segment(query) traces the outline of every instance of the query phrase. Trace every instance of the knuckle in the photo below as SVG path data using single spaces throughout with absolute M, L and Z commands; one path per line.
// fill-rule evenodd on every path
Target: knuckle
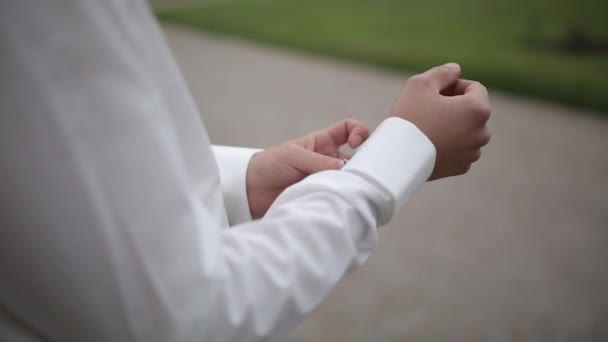
M 469 112 L 480 120 L 480 121 L 485 122 L 489 119 L 491 112 L 491 107 L 488 101 L 475 97 L 468 97 L 465 101 L 465 105 L 469 108 Z
M 465 112 L 474 113 L 476 110 L 478 100 L 475 97 L 471 96 L 464 96 L 461 101 L 461 103 L 462 107 L 467 111 Z
M 485 92 L 487 95 L 487 89 L 483 84 L 478 81 L 474 81 L 468 86 L 472 89 L 476 89 L 474 90 L 478 93 L 484 94 Z
M 431 80 L 430 79 L 427 75 L 423 74 L 418 74 L 409 78 L 408 83 L 409 85 L 417 87 L 424 87 L 430 84 Z
M 481 150 L 479 149 L 475 151 L 474 151 L 471 156 L 471 162 L 474 162 L 478 161 L 481 157 Z
M 480 141 L 480 145 L 483 146 L 487 145 L 490 142 L 491 138 L 491 133 L 489 130 L 485 129 L 484 130 L 481 134 Z
M 476 111 L 479 116 L 486 122 L 489 118 L 491 113 L 491 107 L 488 101 L 480 101 L 480 102 L 477 106 Z
M 291 156 L 296 155 L 297 155 L 301 147 L 294 142 L 289 142 L 284 145 L 284 153 Z
M 475 87 L 479 88 L 478 97 L 477 109 L 479 113 L 485 114 L 489 116 L 491 109 L 490 101 L 489 101 L 487 88 L 482 84 L 478 82 L 475 82 L 474 85 Z
M 465 174 L 470 170 L 471 166 L 471 164 L 469 163 L 465 163 L 459 170 L 459 174 Z
M 439 74 L 450 74 L 454 73 L 454 70 L 449 67 L 445 65 L 441 65 L 433 68 L 433 71 Z
M 366 128 L 364 123 L 361 121 L 357 119 L 353 118 L 348 118 L 344 120 L 347 125 L 348 126 L 353 128 L 354 129 L 364 129 Z
M 463 158 L 460 162 L 452 166 L 445 175 L 446 176 L 448 177 L 453 176 L 457 176 L 462 175 L 468 172 L 471 166 L 471 162 L 465 161 Z

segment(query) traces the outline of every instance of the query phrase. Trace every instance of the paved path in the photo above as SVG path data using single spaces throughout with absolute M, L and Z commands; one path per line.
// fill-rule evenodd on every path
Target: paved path
M 289 341 L 591 341 L 608 340 L 608 120 L 559 106 L 493 93 L 494 114 L 490 123 L 494 136 L 482 159 L 467 176 L 435 182 L 425 186 L 388 227 L 382 228 L 378 248 L 364 267 L 346 278 L 314 314 L 294 332 Z M 290 53 L 235 40 L 221 40 L 214 36 L 168 27 L 168 38 L 201 109 L 212 140 L 216 143 L 265 147 L 350 116 L 358 118 L 374 127 L 384 118 L 391 103 L 401 87 L 404 76 Z

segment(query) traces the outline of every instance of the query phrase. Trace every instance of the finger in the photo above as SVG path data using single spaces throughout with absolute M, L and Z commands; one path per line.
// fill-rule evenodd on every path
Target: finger
M 449 99 L 456 105 L 462 106 L 466 109 L 476 114 L 478 119 L 477 122 L 484 124 L 489 120 L 491 112 L 491 107 L 488 92 L 485 86 L 478 82 L 462 80 L 464 81 L 457 86 L 461 89 L 457 90 L 462 92 L 462 95 L 457 95 Z
M 354 119 L 346 119 L 330 126 L 324 130 L 331 138 L 336 147 L 348 143 L 351 148 L 358 148 L 369 136 L 369 130 L 361 121 Z
M 441 91 L 449 87 L 455 83 L 459 78 L 461 74 L 461 70 L 460 66 L 456 63 L 450 63 L 432 68 L 423 73 L 422 76 L 427 77 L 430 79 L 434 87 L 439 91 Z
M 312 174 L 327 170 L 340 170 L 344 165 L 344 161 L 341 159 L 328 156 L 308 150 L 299 146 L 290 151 L 289 161 L 292 166 L 301 172 L 307 174 Z
M 464 94 L 467 87 L 471 86 L 475 81 L 463 79 L 458 79 L 453 86 L 453 91 L 452 96 L 459 96 Z
M 441 91 L 441 94 L 445 96 L 460 96 L 464 94 L 468 87 L 472 86 L 474 83 L 478 83 L 478 82 L 470 80 L 464 79 L 458 79 L 455 83 Z
M 476 96 L 482 99 L 488 99 L 489 97 L 488 93 L 487 88 L 480 83 L 475 81 L 462 80 L 463 82 L 461 86 L 460 84 L 460 87 L 464 87 L 464 89 L 462 89 L 462 95 L 469 95 Z
M 482 131 L 479 136 L 477 143 L 479 147 L 481 147 L 485 146 L 490 142 L 491 138 L 491 133 L 487 127 L 484 127 Z
M 474 163 L 480 159 L 481 155 L 481 150 L 482 149 L 478 148 L 470 152 L 467 159 L 467 162 L 472 163 Z
M 441 95 L 450 97 L 456 95 L 456 85 L 458 82 L 457 80 L 457 82 L 440 91 L 440 93 Z

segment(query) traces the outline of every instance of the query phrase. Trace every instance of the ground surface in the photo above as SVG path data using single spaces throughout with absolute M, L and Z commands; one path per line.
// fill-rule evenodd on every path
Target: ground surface
M 314 314 L 292 334 L 291 341 L 608 341 L 608 121 L 600 115 L 589 115 L 558 106 L 492 93 L 494 112 L 490 123 L 494 136 L 482 159 L 467 176 L 426 184 L 388 226 L 382 229 L 377 249 L 365 266 L 346 278 Z M 219 39 L 215 36 L 166 27 L 168 38 L 202 113 L 213 143 L 265 147 L 350 116 L 358 118 L 374 127 L 383 119 L 405 76 L 260 47 L 240 41 Z

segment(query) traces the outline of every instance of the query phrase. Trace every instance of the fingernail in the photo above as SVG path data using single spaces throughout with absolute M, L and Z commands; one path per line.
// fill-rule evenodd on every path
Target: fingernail
M 460 65 L 456 63 L 448 63 L 446 64 L 445 65 L 445 66 L 452 69 L 457 72 L 459 72 L 461 69 Z

